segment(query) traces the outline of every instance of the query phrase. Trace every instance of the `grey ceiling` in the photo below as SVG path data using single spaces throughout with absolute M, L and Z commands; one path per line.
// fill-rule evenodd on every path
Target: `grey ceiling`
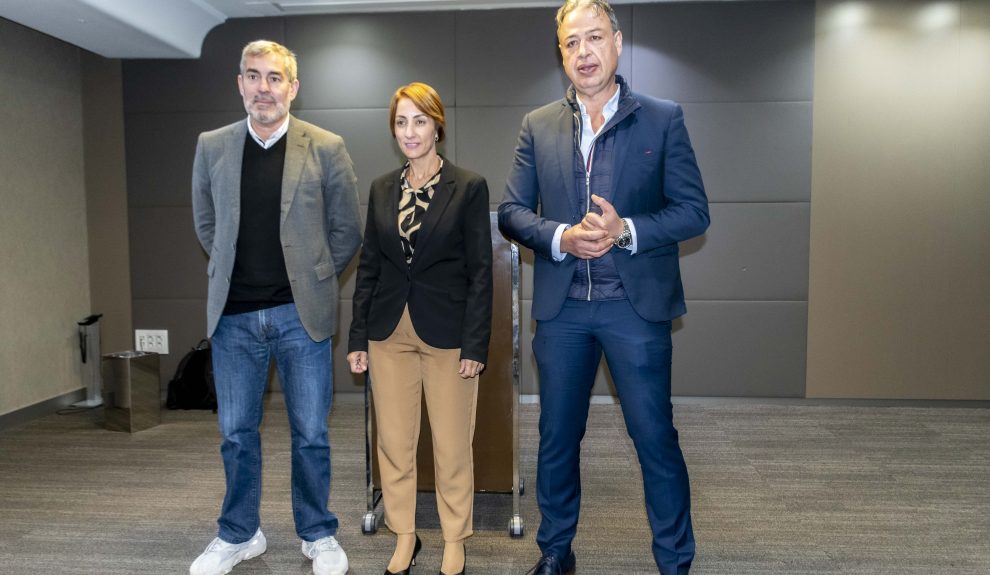
M 198 58 L 204 38 L 209 31 L 229 18 L 256 17 L 338 13 L 508 8 L 560 5 L 558 0 L 237 0 L 3 0 L 0 4 L 0 17 L 16 22 L 108 58 Z M 632 3 L 636 0 L 613 0 L 614 4 Z

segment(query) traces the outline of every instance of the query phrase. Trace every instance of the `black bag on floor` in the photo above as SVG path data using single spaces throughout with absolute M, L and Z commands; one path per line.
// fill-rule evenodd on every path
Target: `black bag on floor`
M 204 339 L 183 357 L 178 366 L 174 376 L 168 384 L 166 405 L 167 409 L 209 409 L 217 412 L 217 402 L 213 375 L 210 345 L 208 340 Z

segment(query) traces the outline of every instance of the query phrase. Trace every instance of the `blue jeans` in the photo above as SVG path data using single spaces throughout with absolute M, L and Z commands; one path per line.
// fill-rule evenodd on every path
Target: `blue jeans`
M 682 575 L 689 572 L 695 549 L 690 510 L 688 474 L 674 426 L 670 395 L 672 346 L 670 322 L 648 322 L 640 317 L 627 300 L 587 301 L 568 299 L 555 319 L 538 322 L 533 347 L 539 370 L 540 396 L 540 442 L 537 473 L 537 497 L 542 519 L 536 538 L 542 552 L 563 558 L 568 556 L 577 527 L 581 496 L 579 456 L 589 411 L 590 394 L 603 351 L 620 399 L 625 425 L 635 447 L 643 475 L 646 510 L 653 533 L 652 549 L 656 563 L 662 575 Z
M 212 338 L 212 353 L 218 405 L 219 426 L 222 437 L 221 453 L 226 477 L 226 493 L 218 521 L 220 538 L 230 543 L 241 543 L 250 539 L 259 528 L 262 473 L 260 426 L 263 413 L 263 397 L 267 384 L 270 361 L 274 357 L 287 408 L 291 438 L 291 485 L 293 514 L 297 533 L 302 540 L 311 541 L 336 534 L 338 519 L 328 509 L 331 474 L 328 418 L 332 400 L 332 368 L 331 339 L 314 343 L 301 323 L 295 305 L 291 303 L 253 312 L 222 316 Z

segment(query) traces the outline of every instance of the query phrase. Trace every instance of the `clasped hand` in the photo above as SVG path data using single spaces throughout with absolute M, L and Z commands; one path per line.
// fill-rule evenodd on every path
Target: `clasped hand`
M 586 214 L 580 223 L 565 230 L 561 237 L 560 247 L 561 251 L 582 259 L 592 259 L 600 257 L 610 250 L 614 243 L 614 238 L 622 232 L 623 224 L 612 204 L 600 196 L 592 194 L 591 201 L 601 210 L 601 214 L 590 211 Z

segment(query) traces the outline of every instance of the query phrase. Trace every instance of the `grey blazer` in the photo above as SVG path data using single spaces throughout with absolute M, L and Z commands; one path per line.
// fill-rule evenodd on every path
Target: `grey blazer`
M 294 301 L 305 329 L 315 341 L 322 341 L 333 335 L 336 330 L 339 285 L 337 278 L 357 251 L 361 241 L 358 195 L 352 162 L 340 137 L 316 126 L 290 116 L 283 174 L 280 237 Z M 225 307 L 234 260 L 239 226 L 242 160 L 247 128 L 246 119 L 227 126 L 200 134 L 193 165 L 192 194 L 193 215 L 197 237 L 209 257 L 208 270 L 207 336 L 212 336 Z

